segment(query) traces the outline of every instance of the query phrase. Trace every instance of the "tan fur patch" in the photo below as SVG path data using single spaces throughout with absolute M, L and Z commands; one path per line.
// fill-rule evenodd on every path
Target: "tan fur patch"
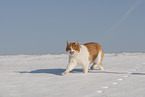
M 84 44 L 88 49 L 88 50 L 90 54 L 90 58 L 88 59 L 92 62 L 95 60 L 99 53 L 99 51 L 102 51 L 102 57 L 101 55 L 102 58 L 101 59 L 103 59 L 103 55 L 104 56 L 102 48 L 100 44 L 91 42 L 92 43 L 88 43 Z M 102 61 L 103 60 L 101 60 L 101 61 Z

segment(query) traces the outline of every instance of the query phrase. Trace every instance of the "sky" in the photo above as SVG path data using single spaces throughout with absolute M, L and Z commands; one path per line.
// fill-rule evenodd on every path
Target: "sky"
M 56 54 L 61 53 L 65 53 L 66 41 L 74 42 L 78 40 L 80 44 L 91 42 L 96 42 L 102 45 L 102 47 L 105 53 L 120 52 L 124 51 L 127 52 L 145 52 L 145 0 L 1 0 L 0 3 L 0 54 L 43 54 L 54 53 Z

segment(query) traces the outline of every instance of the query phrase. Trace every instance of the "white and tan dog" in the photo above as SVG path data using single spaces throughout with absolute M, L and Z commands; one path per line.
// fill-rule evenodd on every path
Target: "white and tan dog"
M 65 72 L 63 73 L 65 74 L 69 73 L 72 69 L 74 69 L 77 64 L 82 65 L 83 67 L 83 73 L 88 73 L 89 64 L 93 63 L 93 66 L 92 64 L 91 69 L 95 69 L 95 67 L 99 66 L 100 70 L 104 70 L 103 65 L 102 67 L 102 62 L 104 54 L 102 48 L 100 44 L 91 42 L 92 43 L 88 43 L 81 45 L 80 46 L 78 41 L 74 42 L 76 43 L 72 43 L 68 41 L 67 42 L 66 52 L 68 52 L 69 56 L 69 63 Z

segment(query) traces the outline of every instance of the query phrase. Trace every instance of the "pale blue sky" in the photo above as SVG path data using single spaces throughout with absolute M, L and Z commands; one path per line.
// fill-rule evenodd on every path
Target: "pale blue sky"
M 59 53 L 65 53 L 66 41 L 68 40 L 72 42 L 78 40 L 82 44 L 88 42 L 97 42 L 101 44 L 105 52 L 119 52 L 123 51 L 136 52 L 134 51 L 141 52 L 145 52 L 145 0 L 1 0 L 0 3 L 0 54 L 36 54 Z

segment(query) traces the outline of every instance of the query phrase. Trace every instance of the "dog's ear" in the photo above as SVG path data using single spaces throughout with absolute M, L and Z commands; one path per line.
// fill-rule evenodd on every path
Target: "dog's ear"
M 69 43 L 71 42 L 67 41 L 67 45 L 71 44 Z
M 75 45 L 79 45 L 78 39 L 75 43 Z

